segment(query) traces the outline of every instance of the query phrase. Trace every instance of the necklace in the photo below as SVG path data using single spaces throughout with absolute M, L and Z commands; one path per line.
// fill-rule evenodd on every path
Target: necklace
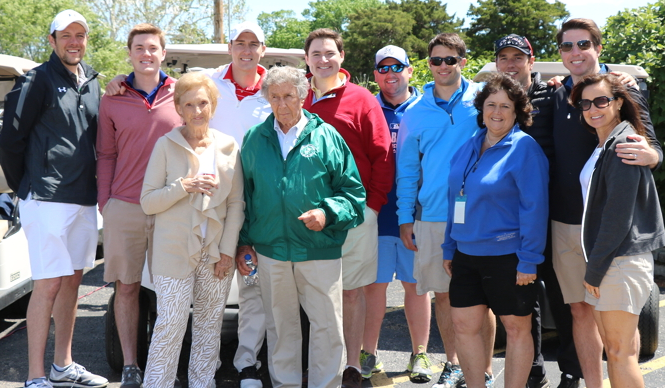
M 494 144 L 492 144 L 489 140 L 488 135 L 486 132 L 485 140 L 489 146 L 489 148 L 493 147 L 495 145 L 501 140 L 503 139 L 503 137 L 494 142 Z

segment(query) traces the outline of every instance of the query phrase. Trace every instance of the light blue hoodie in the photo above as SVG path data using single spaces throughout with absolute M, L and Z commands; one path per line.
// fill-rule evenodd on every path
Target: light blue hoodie
M 471 83 L 462 77 L 462 85 L 451 97 L 445 109 L 437 105 L 434 94 L 434 82 L 427 83 L 423 89 L 423 95 L 406 110 L 402 119 L 398 136 L 396 160 L 398 224 L 411 223 L 416 219 L 429 222 L 443 222 L 447 221 L 448 199 L 448 177 L 451 159 L 460 146 L 473 136 L 479 128 L 476 121 L 477 111 L 473 104 L 477 92 L 481 90 L 485 83 Z M 418 204 L 418 214 L 415 213 Z

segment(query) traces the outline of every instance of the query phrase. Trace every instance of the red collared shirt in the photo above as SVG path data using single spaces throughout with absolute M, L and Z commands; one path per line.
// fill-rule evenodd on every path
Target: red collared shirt
M 236 95 L 238 101 L 242 101 L 245 97 L 253 95 L 260 91 L 266 72 L 265 68 L 257 65 L 257 72 L 260 77 L 257 83 L 253 86 L 245 88 L 240 85 L 234 80 L 233 76 L 232 67 L 232 63 L 231 63 L 223 79 L 227 79 L 231 81 L 235 87 Z

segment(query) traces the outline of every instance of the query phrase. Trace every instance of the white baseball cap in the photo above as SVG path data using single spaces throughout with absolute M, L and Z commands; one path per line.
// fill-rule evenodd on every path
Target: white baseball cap
M 237 39 L 241 33 L 246 32 L 250 32 L 255 35 L 259 42 L 264 43 L 265 41 L 265 37 L 263 32 L 259 25 L 253 22 L 245 21 L 235 26 L 231 33 L 229 37 L 229 42 Z
M 395 59 L 405 66 L 409 66 L 409 62 L 407 54 L 405 50 L 400 47 L 392 45 L 388 45 L 379 50 L 376 54 L 375 59 L 375 67 L 382 61 L 387 58 L 393 58 Z
M 54 31 L 61 31 L 65 29 L 72 23 L 76 22 L 83 26 L 86 32 L 89 33 L 89 28 L 87 24 L 86 19 L 79 13 L 73 10 L 65 10 L 56 15 L 50 27 L 50 34 L 53 34 Z

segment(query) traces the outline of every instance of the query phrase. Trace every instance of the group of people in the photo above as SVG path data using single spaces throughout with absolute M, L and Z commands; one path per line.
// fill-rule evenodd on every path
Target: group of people
M 217 69 L 185 74 L 177 81 L 159 70 L 166 54 L 164 33 L 152 24 L 139 24 L 130 31 L 126 47 L 134 72 L 113 78 L 101 99 L 95 71 L 83 62 L 89 28 L 84 16 L 67 9 L 54 18 L 48 38 L 53 50 L 50 60 L 20 78 L 6 99 L 0 161 L 10 187 L 19 195 L 22 223 L 28 238 L 34 289 L 27 314 L 29 369 L 25 387 L 105 387 L 109 382 L 72 361 L 71 346 L 82 269 L 92 266 L 97 236 L 95 203 L 104 217 L 105 281 L 115 283 L 114 309 L 124 362 L 121 388 L 178 387 L 177 365 L 191 305 L 193 309 L 189 387 L 212 388 L 219 360 L 221 322 L 235 269 L 239 274 L 239 344 L 234 360 L 242 388 L 262 388 L 257 356 L 266 335 L 270 378 L 274 387 L 356 387 L 382 369 L 378 348 L 388 285 L 396 276 L 405 288 L 405 311 L 413 350 L 406 367 L 412 382 L 428 383 L 434 376 L 427 352 L 431 314 L 430 291 L 435 295 L 435 317 L 448 359 L 433 388 L 491 387 L 495 314 L 507 329 L 505 387 L 549 388 L 540 348 L 540 315 L 535 280 L 544 279 L 561 341 L 557 360 L 562 374 L 558 388 L 602 386 L 602 349 L 606 350 L 610 380 L 615 386 L 644 386 L 638 365 L 637 318 L 650 293 L 653 276 L 652 250 L 665 245 L 665 231 L 652 173 L 662 163 L 662 151 L 653 130 L 646 101 L 626 75 L 613 73 L 598 61 L 602 49 L 600 29 L 590 19 L 572 19 L 564 23 L 556 38 L 564 66 L 572 73 L 558 87 L 546 85 L 533 70 L 534 51 L 526 37 L 511 34 L 495 42 L 497 73 L 480 84 L 463 78 L 461 71 L 467 62 L 467 46 L 456 33 L 440 33 L 428 43 L 428 63 L 433 79 L 421 92 L 408 84 L 413 72 L 406 50 L 390 45 L 376 52 L 374 76 L 381 92 L 376 96 L 351 82 L 351 75 L 341 67 L 346 55 L 340 34 L 328 29 L 314 30 L 305 41 L 305 58 L 310 75 L 291 67 L 261 67 L 266 38 L 258 25 L 244 21 L 232 31 L 228 46 L 233 62 Z M 140 281 L 147 258 L 157 297 L 157 318 L 144 372 L 136 364 Z M 46 378 L 44 354 L 52 314 L 56 330 L 54 361 Z M 242 277 L 251 274 L 247 259 L 258 267 L 258 285 L 245 284 Z

